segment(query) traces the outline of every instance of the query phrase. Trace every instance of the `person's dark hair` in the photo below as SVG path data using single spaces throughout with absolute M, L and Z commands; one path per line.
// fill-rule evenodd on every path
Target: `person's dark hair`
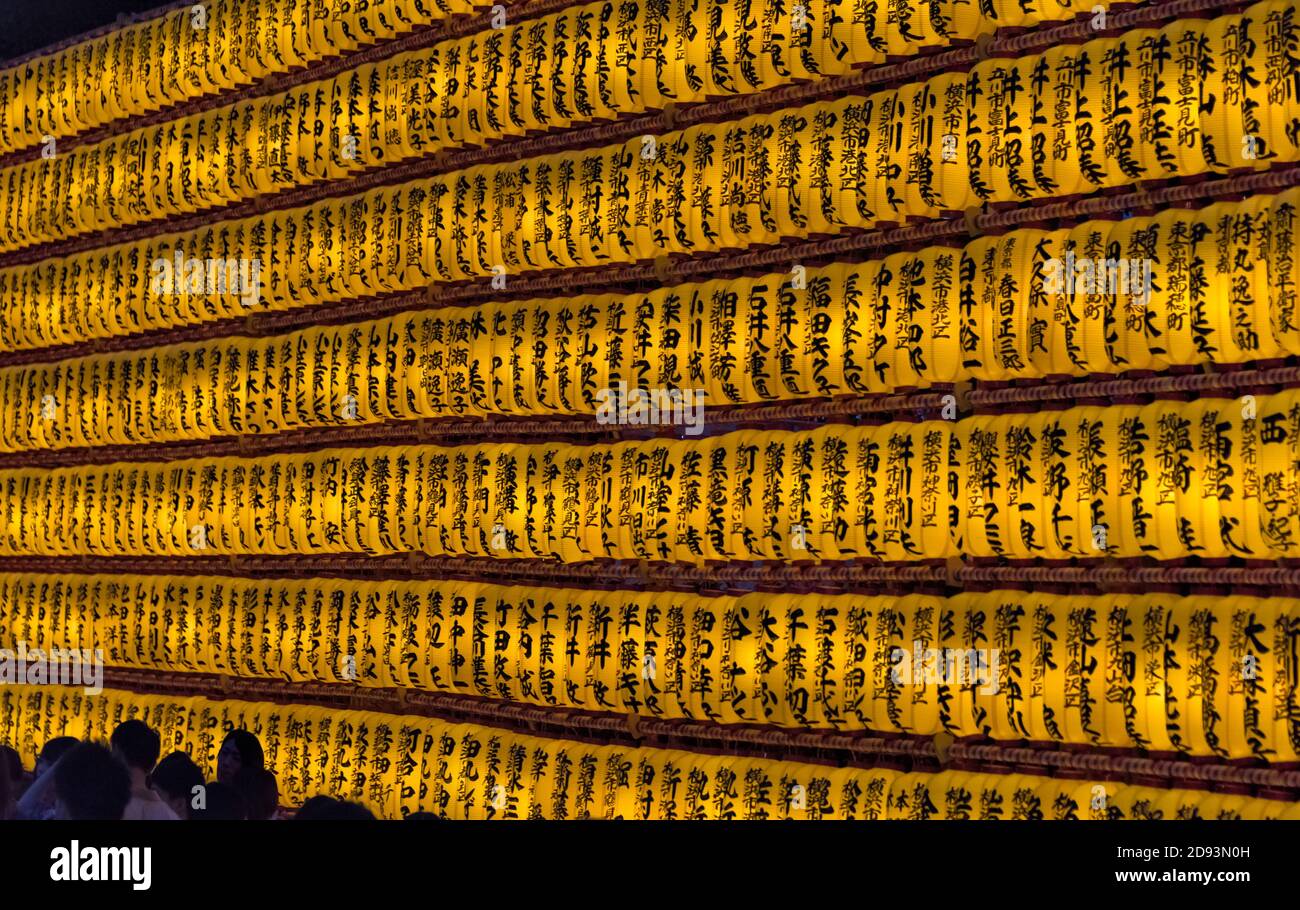
M 128 767 L 139 769 L 147 773 L 152 770 L 158 760 L 161 746 L 161 738 L 158 732 L 151 729 L 142 720 L 132 719 L 119 724 L 111 735 L 110 744 L 114 752 L 118 753 Z
M 428 811 L 422 810 L 410 813 L 404 817 L 404 820 L 415 821 L 443 821 L 442 817 Z
M 328 821 L 349 820 L 374 820 L 375 816 L 369 809 L 362 805 L 325 796 L 316 796 L 305 801 L 294 816 L 295 820 Z
M 201 770 L 186 752 L 175 751 L 160 759 L 148 776 L 148 785 L 164 793 L 169 798 L 183 801 L 188 816 L 193 814 L 191 807 L 195 787 L 203 787 L 204 777 Z
M 7 820 L 13 815 L 16 802 L 22 793 L 24 773 L 21 757 L 17 751 L 6 745 L 0 745 L 0 820 Z
M 9 820 L 14 813 L 14 798 L 15 782 L 8 772 L 8 767 L 3 769 L 6 773 L 0 773 L 0 822 Z
M 375 820 L 375 816 L 371 810 L 363 805 L 347 801 L 340 801 L 336 814 L 331 817 L 335 820 Z
M 319 795 L 307 798 L 293 816 L 293 820 L 320 820 L 328 818 L 340 802 L 329 796 Z
M 233 786 L 241 795 L 247 808 L 249 820 L 268 820 L 277 812 L 279 804 L 278 783 L 274 773 L 265 769 L 246 768 L 241 769 L 235 776 Z
M 126 769 L 104 746 L 94 743 L 79 743 L 63 757 L 55 772 L 54 786 L 56 796 L 68 818 L 75 820 L 120 820 L 130 798 L 130 779 Z
M 69 735 L 52 739 L 47 742 L 38 756 L 37 763 L 48 769 L 62 757 L 80 744 L 79 740 Z
M 17 751 L 8 745 L 0 745 L 0 769 L 7 772 L 6 776 L 12 782 L 18 782 L 22 780 L 25 771 L 21 757 Z
M 221 821 L 247 819 L 247 810 L 241 795 L 234 787 L 212 780 L 205 785 L 203 808 L 191 809 L 191 820 L 216 820 Z
M 218 777 L 228 783 L 233 783 L 233 774 L 223 769 L 223 760 L 220 753 L 229 745 L 236 751 L 239 757 L 239 769 L 251 768 L 260 770 L 266 766 L 262 747 L 256 736 L 244 729 L 237 729 L 229 732 L 223 740 L 221 749 L 218 754 Z

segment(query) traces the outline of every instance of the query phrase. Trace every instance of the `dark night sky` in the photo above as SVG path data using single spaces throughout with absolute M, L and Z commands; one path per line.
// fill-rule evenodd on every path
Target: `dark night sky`
M 62 40 L 114 22 L 120 13 L 136 13 L 167 5 L 170 0 L 0 0 L 0 61 L 6 61 Z

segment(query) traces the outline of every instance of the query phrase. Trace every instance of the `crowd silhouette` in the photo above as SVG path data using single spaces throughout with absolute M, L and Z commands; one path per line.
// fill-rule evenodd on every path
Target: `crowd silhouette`
M 365 806 L 326 795 L 313 796 L 294 812 L 280 805 L 276 775 L 265 767 L 263 747 L 255 735 L 240 728 L 226 734 L 217 757 L 215 780 L 206 780 L 202 769 L 182 750 L 161 757 L 161 735 L 140 720 L 127 720 L 116 727 L 107 745 L 64 736 L 47 741 L 29 772 L 18 750 L 0 744 L 0 820 L 282 820 L 364 820 L 376 817 Z

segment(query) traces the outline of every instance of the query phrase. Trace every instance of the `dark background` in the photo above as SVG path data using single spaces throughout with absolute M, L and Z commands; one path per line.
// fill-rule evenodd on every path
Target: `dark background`
M 170 0 L 0 0 L 0 65 L 12 59 L 114 22 L 120 14 L 135 14 L 170 4 Z

